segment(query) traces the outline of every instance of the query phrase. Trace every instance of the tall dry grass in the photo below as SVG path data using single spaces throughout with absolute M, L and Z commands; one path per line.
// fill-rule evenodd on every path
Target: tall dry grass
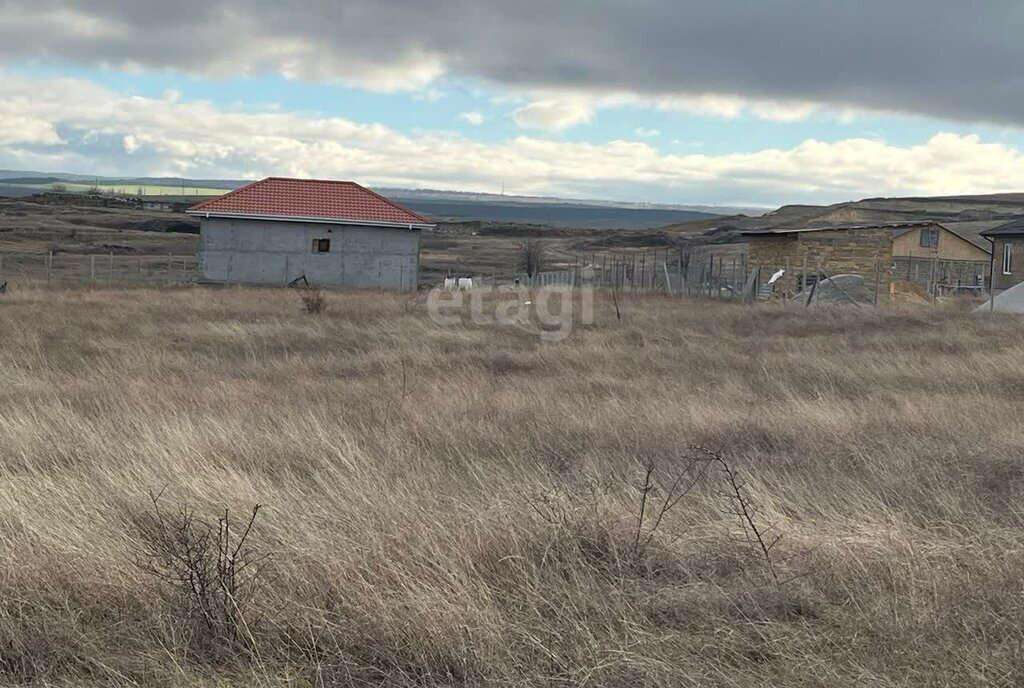
M 212 290 L 47 293 L 30 289 L 0 297 L 0 683 L 41 685 L 888 686 L 1018 685 L 1024 675 L 1024 535 L 1020 500 L 1024 479 L 1024 324 L 1013 318 L 937 312 L 751 309 L 622 295 L 620 322 L 610 302 L 598 298 L 596 322 L 553 344 L 515 327 L 435 326 L 418 295 L 332 294 L 327 315 L 310 315 L 292 291 Z M 186 578 L 173 579 L 159 546 L 181 552 L 196 544 L 178 528 L 190 509 L 193 534 L 216 533 L 218 515 L 244 524 L 255 504 L 263 505 L 241 556 L 266 557 L 266 568 L 238 573 L 253 591 L 236 603 L 212 582 L 224 621 L 206 623 Z M 722 451 L 769 542 L 782 535 L 765 560 L 720 470 L 691 445 Z M 154 518 L 151 490 L 166 520 Z M 663 514 L 668 496 L 683 497 Z

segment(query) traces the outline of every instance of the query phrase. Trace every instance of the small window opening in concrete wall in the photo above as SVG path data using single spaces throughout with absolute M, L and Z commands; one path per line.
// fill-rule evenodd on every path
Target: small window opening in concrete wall
M 330 253 L 331 241 L 328 237 L 328 239 L 314 239 L 312 246 L 312 253 Z

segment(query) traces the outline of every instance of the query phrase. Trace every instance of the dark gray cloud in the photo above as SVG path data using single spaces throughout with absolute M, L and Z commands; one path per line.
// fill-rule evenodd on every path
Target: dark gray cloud
M 417 75 L 425 80 L 439 63 L 448 71 L 515 88 L 564 87 L 665 96 L 711 92 L 774 99 L 800 99 L 968 120 L 1024 124 L 1024 3 L 1013 0 L 552 0 L 139 0 L 127 4 L 119 0 L 0 0 L 0 60 L 48 57 L 88 64 L 131 64 L 201 73 L 279 71 L 309 79 L 330 79 L 387 84 Z

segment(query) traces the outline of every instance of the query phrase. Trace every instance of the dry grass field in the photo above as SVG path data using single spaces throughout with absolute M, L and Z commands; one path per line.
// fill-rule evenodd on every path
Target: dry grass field
M 619 321 L 610 302 L 598 296 L 595 322 L 557 343 L 515 326 L 434 325 L 421 295 L 329 294 L 326 313 L 307 314 L 296 293 L 284 290 L 48 291 L 20 288 L 0 299 L 0 684 L 88 686 L 1011 686 L 1024 682 L 1024 456 L 1024 324 L 1016 318 L 929 311 L 783 310 L 624 296 Z

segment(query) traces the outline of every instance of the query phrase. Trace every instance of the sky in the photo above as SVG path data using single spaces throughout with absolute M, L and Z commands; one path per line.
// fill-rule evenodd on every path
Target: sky
M 867 197 L 1024 191 L 1024 4 L 1016 0 L 552 0 L 301 0 L 0 0 L 0 169 L 124 176 L 254 179 L 269 175 L 350 179 L 369 185 L 666 203 L 773 207 L 786 203 L 828 203 Z

